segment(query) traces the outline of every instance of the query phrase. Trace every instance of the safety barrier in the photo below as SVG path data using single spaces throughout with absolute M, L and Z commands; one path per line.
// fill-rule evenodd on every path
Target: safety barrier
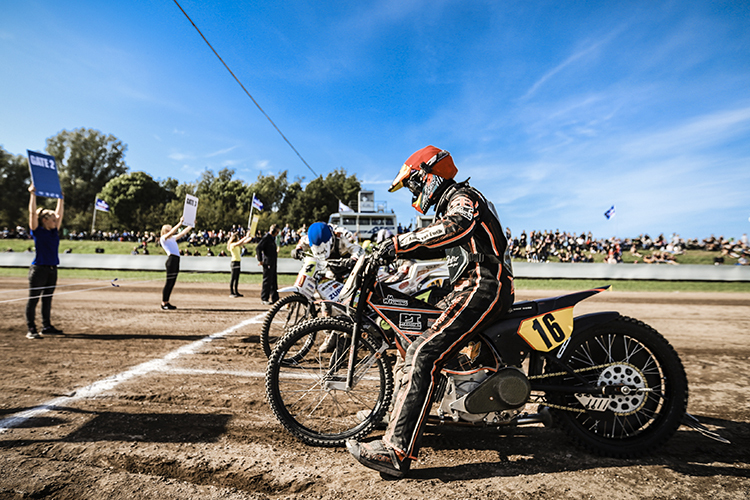
M 517 278 L 560 279 L 605 279 L 689 281 L 723 281 L 750 282 L 750 266 L 724 265 L 715 266 L 707 265 L 629 264 L 565 263 L 538 263 L 514 262 L 514 273 Z M 60 254 L 60 268 L 73 268 L 148 271 L 164 271 L 166 259 L 164 255 L 117 255 L 95 254 Z M 183 256 L 180 260 L 180 270 L 187 272 L 229 272 L 230 259 L 225 257 Z M 28 267 L 34 258 L 34 254 L 27 252 L 0 253 L 0 267 Z M 282 274 L 296 274 L 300 268 L 300 261 L 286 258 L 278 260 L 278 272 Z M 245 257 L 242 264 L 243 274 L 261 274 L 262 270 L 254 257 Z

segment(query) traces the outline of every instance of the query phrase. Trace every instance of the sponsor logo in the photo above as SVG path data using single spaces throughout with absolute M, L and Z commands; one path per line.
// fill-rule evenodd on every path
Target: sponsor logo
M 446 264 L 448 268 L 452 268 L 458 265 L 459 264 L 460 256 L 456 255 L 452 256 L 447 256 L 446 259 Z
M 383 299 L 383 304 L 386 305 L 400 306 L 405 307 L 409 305 L 408 300 L 395 298 L 391 295 L 389 295 Z
M 440 226 L 430 227 L 415 232 L 416 237 L 418 241 L 423 242 L 445 235 L 447 230 L 441 225 Z
M 468 220 L 472 220 L 474 215 L 474 209 L 461 206 L 457 206 L 449 209 L 445 216 L 458 215 Z
M 422 323 L 420 314 L 407 313 L 401 313 L 399 320 L 399 328 L 404 330 L 421 331 L 422 329 Z
M 406 247 L 411 244 L 417 241 L 417 237 L 416 237 L 414 232 L 410 232 L 406 234 L 399 236 L 398 239 L 399 243 L 399 247 Z

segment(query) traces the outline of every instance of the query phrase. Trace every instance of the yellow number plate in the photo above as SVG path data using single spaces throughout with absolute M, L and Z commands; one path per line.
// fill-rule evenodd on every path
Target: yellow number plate
M 573 329 L 573 307 L 569 307 L 529 318 L 521 322 L 517 333 L 534 349 L 538 351 L 548 352 L 554 349 L 566 341 L 572 333 Z

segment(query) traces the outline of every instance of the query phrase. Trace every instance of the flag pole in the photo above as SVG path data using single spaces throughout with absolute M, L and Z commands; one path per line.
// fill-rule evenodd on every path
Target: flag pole
M 251 208 L 247 226 L 248 230 L 249 231 L 252 225 L 252 217 L 254 205 L 255 195 L 255 193 L 253 193 L 251 201 Z
M 95 198 L 94 211 L 92 223 L 91 234 L 93 237 L 94 231 L 97 209 L 96 208 L 96 196 Z

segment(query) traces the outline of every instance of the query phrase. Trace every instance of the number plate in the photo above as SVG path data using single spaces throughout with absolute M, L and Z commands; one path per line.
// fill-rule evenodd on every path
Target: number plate
M 544 352 L 548 352 L 562 344 L 569 338 L 573 330 L 573 307 L 569 307 L 529 318 L 522 321 L 519 326 L 518 333 L 533 349 Z

